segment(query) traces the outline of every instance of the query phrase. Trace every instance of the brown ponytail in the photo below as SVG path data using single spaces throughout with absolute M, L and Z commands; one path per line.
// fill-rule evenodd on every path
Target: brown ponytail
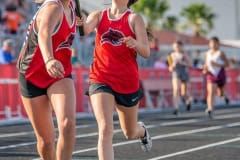
M 129 0 L 127 6 L 129 9 L 130 7 L 130 6 L 134 4 L 134 3 L 138 1 L 136 0 Z

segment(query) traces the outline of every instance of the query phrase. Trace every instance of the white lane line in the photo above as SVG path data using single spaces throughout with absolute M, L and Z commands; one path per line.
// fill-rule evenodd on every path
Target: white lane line
M 31 135 L 35 133 L 32 131 L 26 131 L 24 132 L 12 133 L 0 134 L 0 138 L 4 138 L 15 137 L 29 135 Z M 97 126 L 97 124 L 90 124 L 88 125 L 77 125 L 76 128 L 77 129 L 87 128 Z M 57 131 L 57 128 L 55 128 L 55 131 Z M 114 125 L 116 123 L 115 121 Z
M 35 141 L 31 142 L 21 143 L 13 145 L 1 146 L 0 149 L 1 150 L 14 148 L 26 146 L 31 145 L 33 145 L 37 143 L 38 142 Z
M 239 118 L 240 116 L 238 113 L 233 113 L 235 114 L 227 114 L 219 116 L 214 116 L 214 119 L 212 120 L 228 119 L 229 118 Z
M 240 137 L 235 138 L 231 139 L 218 142 L 209 144 L 207 145 L 200 146 L 198 147 L 185 150 L 169 154 L 157 157 L 155 157 L 147 160 L 159 160 L 167 158 L 174 157 L 179 155 L 183 155 L 184 154 L 193 152 L 209 148 L 215 147 L 217 146 L 226 144 L 234 142 L 240 141 Z
M 167 138 L 177 136 L 190 134 L 202 132 L 210 131 L 227 128 L 231 127 L 240 126 L 240 122 L 236 122 L 238 123 L 231 123 L 229 124 L 212 127 L 208 127 L 199 129 L 192 130 L 180 132 L 171 133 L 171 134 L 160 135 L 158 136 L 152 137 L 153 140 Z M 233 142 L 238 141 L 240 140 L 240 137 L 229 140 L 220 142 L 207 145 L 206 145 L 188 150 L 175 153 L 174 154 L 166 155 L 164 156 L 170 156 L 170 157 L 182 154 L 186 154 L 183 152 L 189 153 L 187 152 L 191 152 L 215 146 L 224 144 Z M 94 151 L 98 150 L 97 149 L 97 147 L 93 147 L 91 148 L 90 148 L 79 150 L 73 152 L 73 156 L 75 154 L 87 152 Z M 139 140 L 131 140 L 133 141 L 129 141 L 117 143 L 113 144 L 114 147 L 121 146 L 129 144 L 131 144 L 139 142 Z M 32 160 L 41 160 L 38 158 L 34 159 Z M 163 159 L 162 156 L 160 158 Z M 167 158 L 169 157 L 165 157 L 163 158 Z M 152 159 L 150 160 L 154 160 L 156 159 Z M 156 157 L 158 158 L 160 157 Z
M 191 130 L 178 132 L 170 133 L 165 134 L 152 137 L 152 140 L 167 138 L 172 137 L 191 134 L 197 133 L 210 131 L 222 129 L 227 128 L 233 127 L 240 126 L 240 122 L 235 122 L 237 123 L 231 123 L 229 124 L 216 126 L 203 128 Z M 113 144 L 114 147 L 119 146 L 130 144 L 132 144 L 140 141 L 138 140 L 133 140 L 129 141 L 123 142 Z M 81 150 L 74 151 L 73 154 L 81 153 L 85 152 L 94 151 L 98 149 L 96 147 L 92 147 L 94 148 L 90 148 Z
M 191 119 L 189 120 L 183 120 L 179 121 L 167 122 L 161 123 L 157 125 L 148 125 L 147 128 L 154 128 L 164 126 L 168 126 L 184 124 L 188 124 L 195 123 L 207 120 L 205 119 Z M 33 145 L 37 143 L 36 141 L 32 141 L 34 142 L 29 142 L 21 143 L 13 145 L 1 146 L 0 149 L 1 150 L 13 148 L 17 148 L 19 147 Z M 92 133 L 88 133 L 84 134 L 76 135 L 76 138 L 85 138 L 93 136 L 97 136 L 98 134 L 98 132 L 94 132 Z M 240 114 L 232 114 L 234 115 L 224 116 L 216 116 L 216 118 L 221 119 L 226 119 L 236 117 L 240 117 Z M 116 146 L 122 145 L 130 143 L 134 143 L 138 141 L 126 141 L 128 142 L 123 142 L 123 144 L 116 144 Z M 118 130 L 114 130 L 114 134 L 117 133 L 121 132 L 121 129 L 116 129 Z M 95 150 L 97 149 L 93 148 L 91 149 L 86 149 L 88 152 L 88 150 L 91 151 L 92 149 Z M 91 125 L 86 125 L 83 127 L 89 126 Z M 185 131 L 182 132 L 185 133 Z M 172 133 L 167 134 L 168 135 Z M 81 127 L 80 125 L 79 127 Z
M 0 138 L 4 138 L 15 137 L 29 135 L 31 135 L 35 133 L 32 131 L 26 131 L 24 132 L 12 133 L 0 134 Z M 88 124 L 86 125 L 82 124 L 80 125 L 76 125 L 76 127 L 74 128 L 79 129 L 94 127 L 97 127 L 97 124 Z M 119 124 L 119 122 L 117 121 L 112 122 L 115 124 Z M 55 129 L 56 133 L 58 131 L 56 127 Z
M 0 134 L 0 138 L 4 138 L 15 137 L 28 135 L 32 135 L 35 133 L 32 131 L 27 131 L 23 132 L 13 133 Z M 221 119 L 225 118 L 223 119 L 232 118 L 236 118 L 240 117 L 240 114 L 232 114 L 228 115 L 229 114 L 225 115 L 221 115 L 215 116 L 214 120 L 215 119 Z M 96 124 L 90 124 L 86 125 L 82 124 L 81 125 L 77 125 L 76 128 L 77 129 L 87 128 L 97 126 Z M 114 121 L 114 124 L 119 124 L 119 122 L 118 121 Z M 195 114 L 197 115 L 197 114 L 201 115 L 203 114 L 202 112 L 200 113 Z M 177 125 L 178 124 L 177 122 L 172 122 L 174 123 Z M 179 122 L 179 124 L 184 124 L 180 122 L 182 122 L 182 121 Z M 82 136 L 79 136 L 79 138 L 82 138 Z M 193 121 L 197 119 L 192 119 Z M 169 122 L 169 124 L 173 123 L 171 122 Z M 92 133 L 95 135 L 96 135 L 96 133 Z M 167 124 L 168 122 L 167 123 L 166 121 L 166 125 L 169 125 Z M 166 126 L 164 125 L 159 125 L 162 126 Z M 57 131 L 57 128 L 54 130 Z M 194 114 L 196 113 L 193 113 L 190 115 Z M 220 109 L 219 113 L 221 111 Z M 163 116 L 163 117 L 167 118 L 164 116 Z M 173 118 L 172 115 L 171 118 Z M 151 126 L 148 127 L 151 128 Z
M 31 135 L 35 133 L 32 131 L 28 131 L 30 132 L 24 132 L 10 133 L 2 134 L 1 133 L 0 138 L 4 138 L 15 137 L 27 135 Z
M 168 126 L 182 124 L 189 124 L 199 122 L 203 120 L 197 119 L 191 119 L 189 120 L 178 121 L 170 122 L 166 122 L 156 125 L 150 125 L 146 127 L 149 128 L 153 128 L 161 126 Z M 1 145 L 0 150 L 14 148 L 20 147 L 24 146 L 33 145 L 37 143 L 36 141 L 32 141 L 34 142 L 29 142 L 12 145 L 2 146 Z M 84 134 L 76 135 L 76 138 L 85 138 L 95 136 L 99 135 L 98 134 L 98 132 L 94 132 L 92 133 L 88 133 Z M 122 132 L 121 129 L 116 129 L 115 131 L 114 129 L 114 134 L 117 133 Z
M 210 131 L 222 129 L 227 128 L 233 127 L 240 126 L 240 122 L 235 122 L 237 123 L 232 123 L 224 125 L 215 126 L 203 128 L 191 130 L 184 131 L 172 133 L 167 134 L 163 135 L 160 135 L 152 137 L 153 140 L 159 139 L 172 137 L 191 134 L 197 133 Z

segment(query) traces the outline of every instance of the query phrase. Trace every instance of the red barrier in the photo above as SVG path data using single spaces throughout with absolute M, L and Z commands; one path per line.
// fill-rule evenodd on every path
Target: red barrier
M 236 100 L 240 98 L 238 94 L 239 94 L 240 90 L 239 86 L 239 82 L 240 72 L 237 70 L 228 70 L 227 73 L 227 79 L 226 92 L 227 92 L 230 99 L 232 100 Z
M 203 75 L 201 70 L 193 69 L 191 70 L 190 71 L 190 81 L 188 89 L 188 91 L 190 95 L 193 99 L 195 101 L 202 101 L 206 99 L 206 81 L 204 75 Z M 235 103 L 239 103 L 240 101 L 240 71 L 238 70 L 230 69 L 226 71 L 227 73 L 227 83 L 225 87 L 225 93 L 229 98 L 233 104 Z M 171 73 L 168 72 L 168 70 L 150 69 L 141 69 L 140 72 L 140 76 L 142 80 L 142 84 L 145 80 L 147 81 L 152 80 L 152 83 L 155 84 L 161 85 L 165 85 L 169 86 L 172 82 L 171 81 Z M 153 103 L 153 107 L 163 107 L 164 109 L 164 105 L 159 106 L 159 101 L 158 103 L 159 95 L 159 90 L 162 90 L 162 95 L 160 95 L 166 104 L 168 104 L 167 107 L 172 106 L 172 90 L 170 86 L 167 90 L 165 86 L 161 87 L 157 86 L 153 89 L 149 90 L 150 97 Z M 140 104 L 140 107 L 150 106 L 149 105 L 146 101 L 146 94 Z M 146 86 L 145 85 L 145 89 L 150 87 Z M 159 83 L 154 82 L 159 80 Z M 149 88 L 153 88 L 152 86 Z
M 172 96 L 171 79 L 171 75 L 167 69 L 166 70 L 154 69 L 141 69 L 139 73 L 140 73 L 140 78 L 143 86 L 144 92 L 144 96 L 140 102 L 140 108 L 144 108 L 147 106 L 150 108 L 155 108 L 159 107 L 160 104 L 162 108 L 164 108 L 170 106 L 172 106 Z M 159 92 L 161 89 L 161 93 Z
M 27 117 L 21 101 L 20 96 L 18 83 L 17 78 L 18 73 L 14 65 L 0 65 L 1 74 L 0 75 L 0 120 L 5 119 L 17 117 Z M 147 89 L 145 85 L 151 84 L 151 87 L 153 90 L 150 91 L 150 98 L 153 103 L 154 108 L 161 106 L 162 108 L 172 106 L 172 98 L 171 79 L 171 75 L 168 70 L 148 69 L 141 69 L 139 73 L 144 89 Z M 76 88 L 77 104 L 77 113 L 86 113 L 91 112 L 91 107 L 89 97 L 84 94 L 88 89 L 88 68 L 74 68 L 72 73 Z M 200 100 L 205 98 L 205 87 L 204 80 L 203 76 L 201 72 L 197 70 L 190 70 L 190 82 L 189 90 L 191 95 L 195 98 Z M 226 92 L 229 97 L 231 101 L 235 101 L 240 102 L 240 71 L 236 70 L 227 70 L 228 78 L 226 88 Z M 140 103 L 140 108 L 149 107 L 147 103 L 146 95 Z M 156 85 L 156 90 L 154 86 L 152 85 Z M 161 90 L 159 93 L 159 89 Z
M 0 77 L 0 119 L 11 118 L 20 117 L 25 114 L 24 113 L 22 107 L 21 108 L 22 104 L 20 98 L 18 83 L 17 78 L 17 70 L 15 69 L 15 65 L 1 65 L 0 68 L 1 72 Z
M 22 104 L 19 90 L 18 79 L 17 80 L 18 73 L 15 67 L 15 65 L 0 65 L 1 74 L 0 77 L 0 120 L 5 119 L 17 117 L 27 117 L 27 116 Z M 76 110 L 78 113 L 82 112 L 86 113 L 91 111 L 90 107 L 89 98 L 84 93 L 87 91 L 88 87 L 88 69 L 86 68 L 74 68 L 72 73 L 74 82 L 76 87 L 76 91 L 77 103 Z
M 79 112 L 84 112 L 86 113 L 91 112 L 91 108 L 90 104 L 89 97 L 85 95 L 88 89 L 88 73 L 89 73 L 87 68 L 74 68 L 72 73 L 75 84 L 76 90 L 77 107 L 76 111 Z
M 192 97 L 194 101 L 203 101 L 206 97 L 206 82 L 205 77 L 202 73 L 202 70 L 194 69 L 195 70 L 190 70 L 190 80 L 189 87 L 188 91 L 190 96 Z

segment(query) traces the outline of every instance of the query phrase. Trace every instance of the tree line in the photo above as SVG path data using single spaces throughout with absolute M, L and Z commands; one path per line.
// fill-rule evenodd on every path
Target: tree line
M 131 8 L 136 12 L 142 14 L 145 18 L 147 22 L 147 28 L 157 30 L 163 29 L 161 30 L 179 31 L 183 31 L 188 29 L 192 30 L 194 35 L 197 36 L 204 36 L 206 35 L 213 29 L 214 25 L 214 20 L 217 16 L 216 15 L 212 10 L 212 8 L 203 3 L 194 3 L 190 4 L 187 6 L 182 8 L 178 16 L 174 15 L 171 15 L 165 16 L 167 11 L 169 10 L 171 6 L 167 0 L 140 0 Z M 181 16 L 185 19 L 181 24 L 179 21 L 179 16 Z

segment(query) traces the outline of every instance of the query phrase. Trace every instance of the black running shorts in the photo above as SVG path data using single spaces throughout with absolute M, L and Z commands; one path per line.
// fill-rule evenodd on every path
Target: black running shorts
M 20 91 L 22 96 L 28 98 L 32 98 L 44 95 L 47 95 L 47 91 L 48 87 L 46 88 L 40 88 L 36 86 L 30 82 L 25 78 L 24 74 L 20 73 L 19 74 L 19 79 L 20 87 Z M 72 75 L 70 75 L 65 78 L 72 78 Z
M 137 91 L 133 93 L 127 94 L 123 94 L 113 91 L 111 87 L 105 84 L 99 83 L 90 83 L 88 94 L 90 96 L 94 94 L 104 92 L 112 94 L 115 98 L 116 103 L 123 106 L 127 107 L 131 107 L 136 105 L 141 99 L 143 96 L 143 92 L 141 88 Z

